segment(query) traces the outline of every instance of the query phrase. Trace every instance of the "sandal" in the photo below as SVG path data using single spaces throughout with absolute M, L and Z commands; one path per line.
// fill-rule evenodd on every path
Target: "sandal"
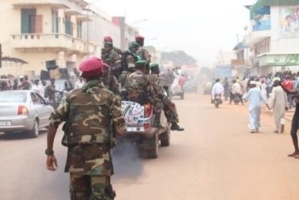
M 293 157 L 298 156 L 299 159 L 299 153 L 298 152 L 294 152 L 294 153 L 288 155 L 288 157 Z

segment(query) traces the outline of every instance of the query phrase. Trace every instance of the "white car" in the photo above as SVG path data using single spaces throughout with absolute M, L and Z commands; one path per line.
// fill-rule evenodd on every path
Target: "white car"
M 0 132 L 10 133 L 11 132 L 24 132 L 30 134 L 31 137 L 38 137 L 40 129 L 48 126 L 51 113 L 53 109 L 40 95 L 33 91 L 27 90 L 11 90 L 7 91 L 0 91 Z

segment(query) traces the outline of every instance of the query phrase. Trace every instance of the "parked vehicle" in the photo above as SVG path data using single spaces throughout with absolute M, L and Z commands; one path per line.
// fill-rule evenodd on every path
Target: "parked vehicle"
M 162 130 L 153 126 L 155 115 L 154 117 L 153 110 L 153 106 L 149 104 L 141 105 L 138 103 L 130 101 L 122 101 L 122 107 L 123 115 L 125 119 L 127 127 L 127 136 L 134 144 L 138 146 L 141 153 L 149 158 L 157 158 L 158 156 L 160 143 L 161 141 L 161 146 L 170 146 L 170 125 L 167 121 L 162 111 L 161 116 L 161 125 L 163 126 Z
M 211 94 L 212 86 L 212 82 L 208 82 L 204 84 L 203 90 L 205 95 L 208 94 L 210 95 Z
M 26 132 L 32 137 L 38 137 L 40 129 L 48 126 L 51 113 L 53 109 L 40 95 L 32 91 L 28 90 L 12 90 L 10 91 L 0 91 L 0 132 L 10 133 L 11 132 Z
M 180 96 L 181 99 L 184 99 L 184 92 L 185 94 L 184 88 L 179 85 L 174 88 L 170 90 L 170 94 L 171 98 L 175 96 Z
M 197 92 L 197 81 L 195 80 L 187 80 L 184 86 L 184 91 L 187 92 Z

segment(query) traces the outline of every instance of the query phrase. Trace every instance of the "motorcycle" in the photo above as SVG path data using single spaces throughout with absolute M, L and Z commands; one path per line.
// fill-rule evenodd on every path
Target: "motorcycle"
M 237 106 L 241 100 L 240 97 L 240 95 L 234 95 L 234 102 Z
M 220 96 L 220 94 L 216 94 L 214 100 L 214 104 L 217 109 L 221 103 L 222 104 L 221 94 Z

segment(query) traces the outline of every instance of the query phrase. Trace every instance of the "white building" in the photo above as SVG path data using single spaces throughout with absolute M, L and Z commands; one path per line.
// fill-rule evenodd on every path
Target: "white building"
M 299 1 L 291 0 L 286 0 L 282 1 L 276 0 L 258 0 L 255 5 L 246 7 L 250 9 L 251 15 L 251 25 L 245 37 L 245 42 L 248 46 L 251 54 L 246 58 L 251 65 L 253 74 L 265 74 L 279 70 L 290 70 L 297 71 L 299 67 Z
M 125 40 L 126 35 L 134 34 L 136 32 L 121 33 L 129 28 L 125 23 L 121 25 L 123 28 L 113 22 L 112 18 L 101 11 L 89 6 L 89 4 L 83 0 L 1 0 L 0 7 L 0 23 L 2 26 L 0 33 L 0 42 L 2 45 L 2 56 L 18 58 L 28 62 L 28 64 L 20 65 L 16 65 L 10 63 L 2 62 L 3 66 L 0 70 L 0 74 L 5 74 L 22 75 L 27 74 L 31 76 L 40 75 L 41 70 L 47 70 L 46 66 L 57 65 L 62 68 L 66 68 L 71 69 L 77 66 L 81 62 L 83 58 L 89 55 L 95 55 L 100 56 L 100 51 L 102 44 L 103 37 L 109 35 L 114 39 L 114 43 L 116 47 L 121 47 Z

